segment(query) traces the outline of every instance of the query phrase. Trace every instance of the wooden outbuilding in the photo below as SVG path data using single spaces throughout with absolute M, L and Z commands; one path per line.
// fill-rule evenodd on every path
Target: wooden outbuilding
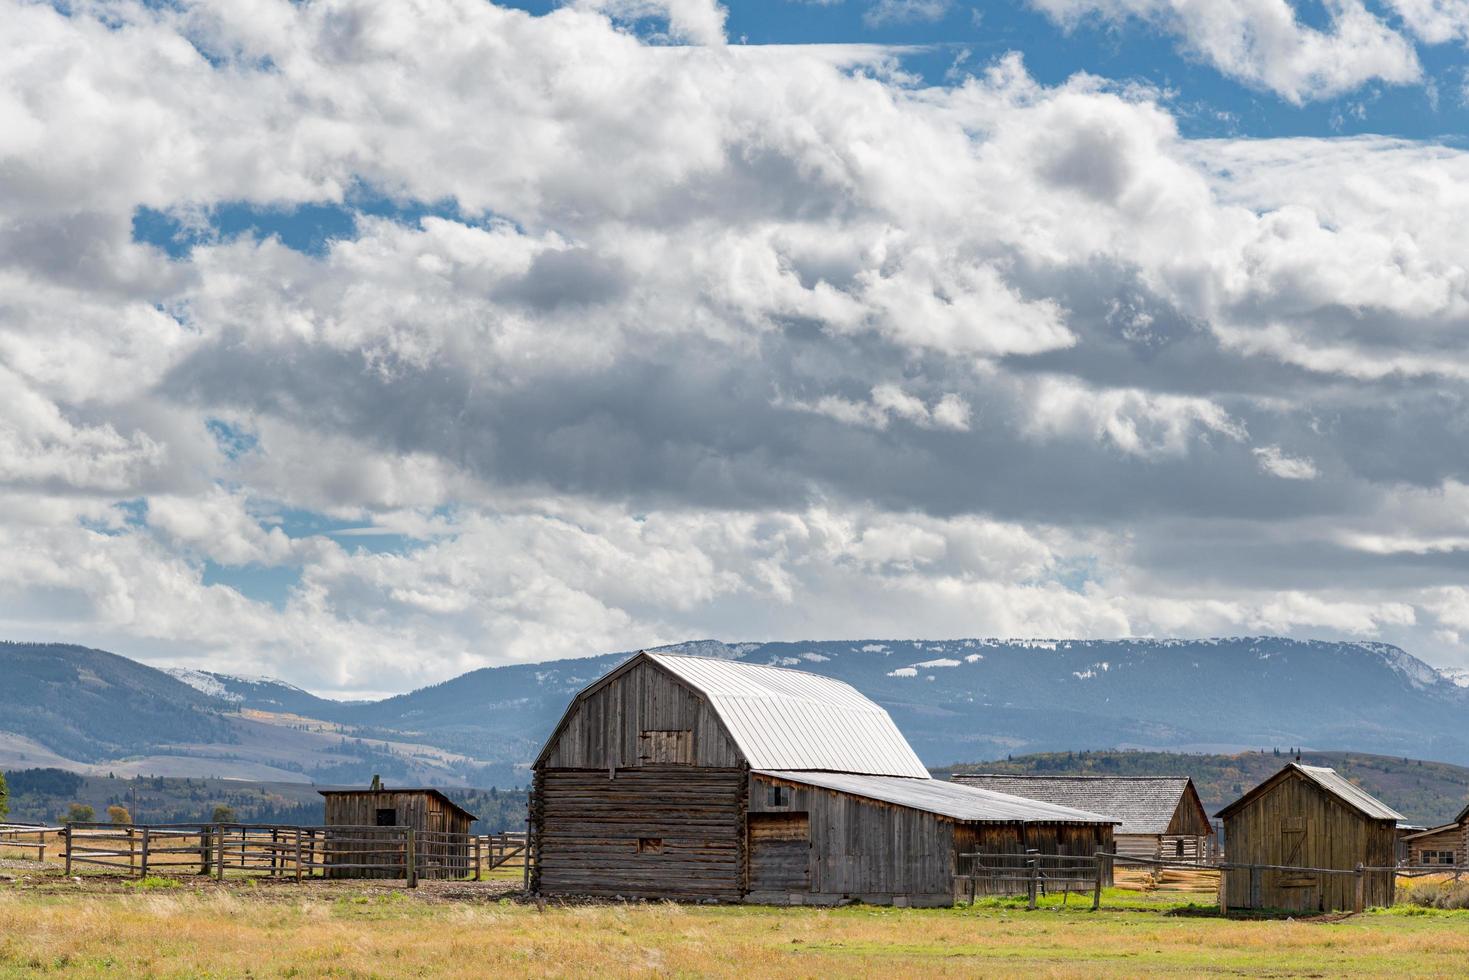
M 640 652 L 577 695 L 535 762 L 531 807 L 532 887 L 540 893 L 800 904 L 833 904 L 848 900 L 905 905 L 948 905 L 955 900 L 959 855 L 977 850 L 1088 854 L 1112 848 L 1112 821 L 1104 816 L 934 780 L 883 709 L 841 681 L 799 671 L 711 658 Z
M 461 878 L 472 872 L 470 826 L 478 818 L 435 788 L 383 788 L 375 779 L 372 789 L 320 789 L 324 802 L 327 846 L 324 861 L 327 878 L 402 878 L 403 873 L 383 868 L 331 867 L 335 864 L 354 864 L 387 861 L 397 848 L 392 864 L 401 860 L 403 829 L 413 828 L 416 875 L 422 878 Z M 334 841 L 331 828 L 335 827 L 344 828 Z M 382 833 L 374 833 L 371 828 L 382 828 Z
M 1115 832 L 1117 855 L 1157 860 L 1200 861 L 1209 860 L 1214 829 L 1192 781 L 1188 776 L 1145 777 L 1141 776 L 972 774 L 954 774 L 955 783 L 1071 807 L 1116 818 L 1120 823 Z
M 1460 868 L 1469 868 L 1469 806 L 1466 806 L 1452 822 L 1407 835 L 1403 839 L 1406 851 L 1404 857 L 1407 863 L 1417 866 L 1440 866 Z
M 1362 874 L 1362 903 L 1368 907 L 1391 905 L 1394 897 L 1396 827 L 1402 816 L 1329 768 L 1292 763 L 1220 811 L 1229 870 L 1222 874 L 1223 903 L 1232 908 L 1267 908 L 1306 911 L 1350 910 L 1356 906 L 1357 875 L 1322 873 L 1307 868 L 1354 872 L 1359 866 L 1370 869 Z M 1240 865 L 1270 866 L 1253 871 Z

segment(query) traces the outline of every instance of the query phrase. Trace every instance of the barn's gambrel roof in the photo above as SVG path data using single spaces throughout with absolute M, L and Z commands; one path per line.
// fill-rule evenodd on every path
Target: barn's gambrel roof
M 1196 806 L 1204 824 L 1208 826 L 1208 817 L 1187 776 L 1169 777 L 1078 775 L 1066 776 L 992 774 L 955 774 L 954 781 L 970 787 L 1017 795 L 1111 816 L 1120 821 L 1119 834 L 1165 835 L 1181 802 Z
M 825 772 L 755 770 L 756 774 L 797 784 L 812 786 L 942 815 L 964 823 L 1115 824 L 1116 820 L 1109 816 L 942 780 Z
M 1398 821 L 1404 820 L 1403 816 L 1343 777 L 1332 768 L 1311 766 L 1292 762 L 1283 769 L 1218 812 L 1218 816 L 1222 817 L 1256 798 L 1292 774 L 1303 777 L 1370 819 Z
M 885 710 L 846 683 L 803 671 L 715 658 L 640 652 L 579 693 L 541 754 L 542 760 L 580 701 L 643 661 L 667 671 L 707 700 L 752 770 L 818 770 L 927 779 L 932 777 Z

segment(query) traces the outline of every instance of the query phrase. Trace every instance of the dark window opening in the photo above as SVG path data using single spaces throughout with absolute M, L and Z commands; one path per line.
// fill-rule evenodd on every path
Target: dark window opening
M 660 838 L 639 838 L 637 849 L 637 853 L 659 854 L 663 853 L 663 840 Z
M 1175 855 L 1178 857 L 1184 857 L 1184 841 L 1180 839 L 1175 842 Z
M 778 785 L 771 785 L 768 790 L 767 805 L 774 807 L 784 807 L 790 805 L 790 793 L 789 788 Z
M 376 810 L 376 825 L 380 827 L 392 827 L 397 825 L 395 808 L 380 808 Z

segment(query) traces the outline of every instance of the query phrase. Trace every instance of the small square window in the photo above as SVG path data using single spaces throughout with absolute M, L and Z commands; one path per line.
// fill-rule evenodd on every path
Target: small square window
M 396 811 L 392 808 L 380 808 L 376 810 L 376 825 L 380 827 L 392 827 L 397 825 L 396 820 Z
M 658 854 L 663 853 L 663 840 L 660 838 L 639 838 L 637 849 L 637 853 Z
M 767 805 L 773 807 L 784 807 L 790 805 L 790 793 L 789 788 L 778 785 L 771 785 L 768 790 Z

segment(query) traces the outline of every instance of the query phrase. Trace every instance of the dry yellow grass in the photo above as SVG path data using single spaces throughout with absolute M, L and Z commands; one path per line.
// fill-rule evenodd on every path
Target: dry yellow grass
M 999 907 L 924 911 L 855 907 L 831 910 L 641 905 L 534 906 L 496 900 L 457 885 L 457 899 L 431 888 L 414 895 L 388 888 L 186 883 L 161 887 L 77 885 L 53 879 L 41 888 L 0 885 L 0 976 L 305 976 L 362 977 L 605 976 L 944 976 L 1022 972 L 1034 976 L 1136 977 L 1141 975 L 1358 976 L 1453 976 L 1469 969 L 1469 916 L 1462 914 L 1370 914 L 1334 922 L 1232 921 L 1165 914 L 1167 909 L 1026 911 Z

